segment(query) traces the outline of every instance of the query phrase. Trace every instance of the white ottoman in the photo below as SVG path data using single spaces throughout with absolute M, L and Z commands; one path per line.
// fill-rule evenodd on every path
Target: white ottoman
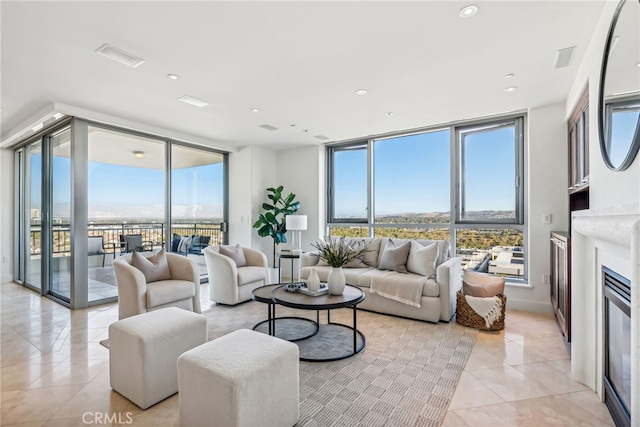
M 207 318 L 203 315 L 174 307 L 170 307 L 137 315 L 115 322 L 109 326 L 109 352 L 110 384 L 113 389 L 143 409 L 148 407 L 178 392 L 177 369 L 177 359 L 182 353 L 206 342 L 207 338 Z
M 186 352 L 178 358 L 178 384 L 179 390 L 180 424 L 184 427 L 214 426 L 271 427 L 293 426 L 299 419 L 299 354 L 297 345 L 253 330 L 243 329 L 231 333 Z

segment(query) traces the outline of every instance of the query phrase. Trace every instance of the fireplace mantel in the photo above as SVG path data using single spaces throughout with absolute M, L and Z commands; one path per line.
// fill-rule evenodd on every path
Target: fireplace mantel
M 604 399 L 603 374 L 603 291 L 601 272 L 601 265 L 607 265 L 631 280 L 631 354 L 632 358 L 631 422 L 632 426 L 640 426 L 640 321 L 640 232 L 640 204 L 613 207 L 609 209 L 577 211 L 572 213 L 572 373 L 574 379 L 588 386 L 597 392 L 601 399 Z

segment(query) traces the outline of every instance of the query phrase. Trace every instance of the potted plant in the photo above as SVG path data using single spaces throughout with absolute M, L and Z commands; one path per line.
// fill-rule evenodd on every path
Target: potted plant
M 327 280 L 327 284 L 329 291 L 332 295 L 342 295 L 346 284 L 346 280 L 341 267 L 360 257 L 364 254 L 365 250 L 364 242 L 353 241 L 349 242 L 343 237 L 334 241 L 330 237 L 326 237 L 325 239 L 312 244 L 319 252 L 319 258 L 331 266 Z
M 285 217 L 296 213 L 300 207 L 300 202 L 294 201 L 296 194 L 290 193 L 285 197 L 283 197 L 284 186 L 280 186 L 276 188 L 267 188 L 267 196 L 270 200 L 270 203 L 262 203 L 262 209 L 265 212 L 259 212 L 259 217 L 252 227 L 258 229 L 258 234 L 262 237 L 270 236 L 274 239 L 273 252 L 273 260 L 275 268 L 276 250 L 277 245 L 281 243 L 287 243 L 286 232 L 287 231 Z

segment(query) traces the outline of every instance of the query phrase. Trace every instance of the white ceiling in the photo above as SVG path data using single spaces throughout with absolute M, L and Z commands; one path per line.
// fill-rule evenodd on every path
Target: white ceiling
M 604 3 L 600 1 L 477 1 L 469 2 L 445 1 L 397 2 L 269 2 L 198 1 L 194 2 L 56 2 L 1 2 L 2 70 L 1 114 L 3 135 L 52 101 L 210 140 L 212 146 L 270 145 L 276 149 L 321 143 L 316 134 L 336 141 L 531 108 L 565 100 Z M 107 59 L 93 52 L 106 42 L 147 61 L 134 69 Z M 570 67 L 554 70 L 556 50 L 577 45 Z M 212 102 L 201 109 L 176 100 L 186 94 Z M 457 12 L 470 2 L 480 6 L 476 16 L 461 19 Z M 264 123 L 279 128 L 273 132 L 258 127 Z M 168 80 L 167 73 L 179 74 L 180 81 Z M 354 94 L 361 87 L 369 91 L 364 97 Z M 504 91 L 508 85 L 520 88 L 511 94 Z

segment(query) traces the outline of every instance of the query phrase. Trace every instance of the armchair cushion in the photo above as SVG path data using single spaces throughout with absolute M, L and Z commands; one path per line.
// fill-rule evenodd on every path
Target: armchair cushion
M 172 243 L 172 247 L 171 252 L 178 252 L 178 248 L 182 238 L 182 236 L 174 233 L 173 236 Z
M 243 267 L 247 265 L 247 261 L 242 247 L 238 244 L 232 247 L 220 245 L 219 253 L 228 257 L 232 259 L 235 263 L 237 267 Z
M 242 285 L 265 279 L 265 268 L 257 266 L 245 266 L 237 270 L 238 282 L 238 286 L 242 286 Z
M 134 251 L 131 256 L 131 265 L 135 267 L 142 272 L 145 277 L 147 283 L 157 282 L 158 281 L 171 279 L 171 276 L 169 267 L 164 250 L 163 248 L 156 254 L 147 258 Z
M 193 282 L 182 280 L 163 280 L 165 281 L 148 284 L 146 295 L 146 304 L 148 308 L 151 308 L 194 297 L 195 295 L 195 287 Z

